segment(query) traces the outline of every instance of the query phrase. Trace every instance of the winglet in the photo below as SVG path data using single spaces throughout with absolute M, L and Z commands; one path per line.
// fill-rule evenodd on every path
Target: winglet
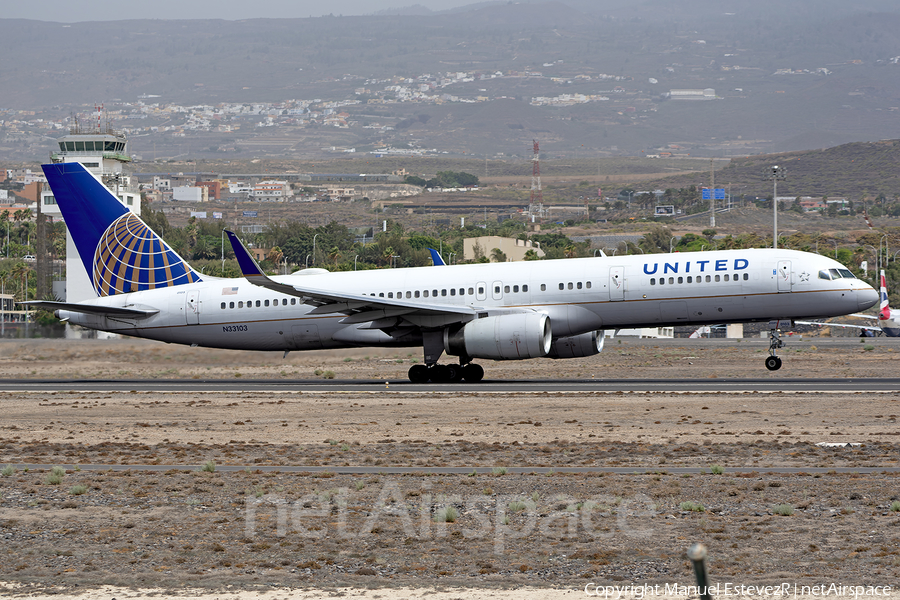
M 240 241 L 234 232 L 227 230 L 223 230 L 228 237 L 242 273 L 244 277 L 265 276 L 265 274 L 254 259 Z
M 429 252 L 430 252 L 434 267 L 435 266 L 445 266 L 446 264 L 442 258 L 438 251 L 432 248 L 428 248 Z

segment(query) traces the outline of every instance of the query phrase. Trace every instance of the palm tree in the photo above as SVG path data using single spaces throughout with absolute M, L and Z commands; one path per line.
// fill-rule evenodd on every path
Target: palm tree
M 507 262 L 507 255 L 498 248 L 493 248 L 491 252 L 491 257 L 492 261 L 497 262 Z
M 342 256 L 341 250 L 335 245 L 329 252 L 329 257 L 336 267 L 338 262 Z

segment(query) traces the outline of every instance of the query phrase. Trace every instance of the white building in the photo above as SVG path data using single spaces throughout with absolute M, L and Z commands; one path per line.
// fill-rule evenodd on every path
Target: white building
M 172 199 L 175 201 L 196 202 L 194 203 L 208 202 L 208 188 L 200 186 L 181 186 L 173 188 L 173 195 Z

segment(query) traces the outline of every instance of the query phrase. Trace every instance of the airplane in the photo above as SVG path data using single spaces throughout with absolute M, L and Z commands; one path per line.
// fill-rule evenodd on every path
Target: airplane
M 851 314 L 847 316 L 868 319 L 875 322 L 871 325 L 861 325 L 812 321 L 796 321 L 800 324 L 833 327 L 848 328 L 860 330 L 862 336 L 872 336 L 883 334 L 888 337 L 900 337 L 900 326 L 896 321 L 892 311 L 889 307 L 885 271 L 880 270 L 880 307 L 877 315 L 859 314 Z
M 769 322 L 769 355 L 764 362 L 770 371 L 781 367 L 779 330 L 789 326 L 793 319 L 837 316 L 867 309 L 878 302 L 879 293 L 834 260 L 816 254 L 780 249 L 723 250 L 694 253 L 641 255 L 339 272 L 311 268 L 280 276 L 266 276 L 232 231 L 226 231 L 244 276 L 240 278 L 221 278 L 198 273 L 79 163 L 56 163 L 42 166 L 97 296 L 81 302 L 32 301 L 24 304 L 53 311 L 62 320 L 96 330 L 193 346 L 266 351 L 284 351 L 383 346 L 422 347 L 425 360 L 408 369 L 411 382 L 481 381 L 485 370 L 474 359 L 515 360 L 545 357 L 559 359 L 594 356 L 603 350 L 603 330 L 687 324 L 701 325 L 728 322 Z M 443 354 L 457 357 L 459 363 L 438 364 Z

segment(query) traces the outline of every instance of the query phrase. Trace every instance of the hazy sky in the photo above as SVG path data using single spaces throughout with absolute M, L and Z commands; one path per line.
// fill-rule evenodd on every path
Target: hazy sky
M 43 0 L 39 2 L 8 2 L 0 14 L 0 18 L 20 18 L 59 22 L 69 22 L 134 19 L 204 19 L 219 18 L 229 20 L 256 18 L 299 18 L 329 14 L 338 15 L 366 15 L 384 9 L 421 5 L 433 10 L 442 10 L 474 3 L 479 0 L 231 0 L 147 0 L 135 2 L 124 2 L 120 0 L 94 0 L 90 2 L 73 2 L 69 0 Z

